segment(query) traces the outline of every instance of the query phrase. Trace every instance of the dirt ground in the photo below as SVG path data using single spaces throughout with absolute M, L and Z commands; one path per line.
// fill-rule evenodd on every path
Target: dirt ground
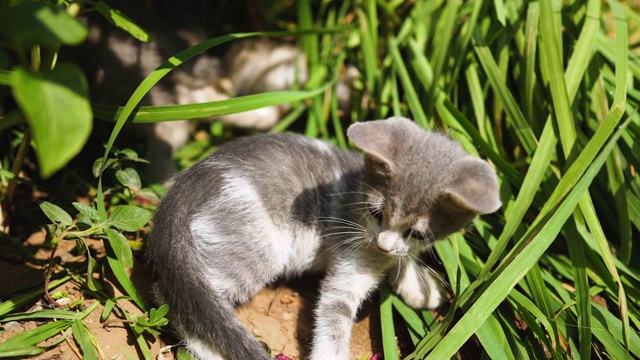
M 283 354 L 293 359 L 304 359 L 308 353 L 313 321 L 312 311 L 319 278 L 307 277 L 285 284 L 280 284 L 263 290 L 247 305 L 237 309 L 238 316 L 251 332 L 257 336 L 270 348 L 273 355 Z M 23 245 L 34 251 L 37 261 L 22 263 L 13 263 L 0 260 L 0 294 L 4 294 L 30 283 L 42 282 L 44 265 L 51 251 L 42 246 L 46 237 L 43 230 L 33 234 Z M 100 348 L 101 359 L 124 359 L 141 357 L 136 348 L 132 333 L 124 324 L 115 322 L 105 328 L 99 319 L 103 309 L 101 305 L 83 321 L 96 338 Z M 374 354 L 382 351 L 380 336 L 377 294 L 371 300 L 363 305 L 352 335 L 351 350 L 352 359 L 370 359 Z M 157 336 L 148 335 L 146 339 L 155 359 L 173 359 L 179 340 L 167 335 Z M 65 341 L 35 358 L 40 359 L 81 359 L 80 351 L 70 335 Z M 59 261 L 66 266 L 81 266 L 86 261 L 83 255 L 77 256 L 73 254 L 74 242 L 63 242 L 55 253 Z M 4 331 L 0 331 L 0 342 L 22 332 L 31 330 L 45 322 L 30 321 L 3 323 Z M 150 283 L 150 277 L 141 261 L 137 259 L 131 273 L 132 280 L 138 289 L 146 296 Z M 66 291 L 73 300 L 80 298 L 81 292 L 79 285 L 73 281 L 69 281 L 57 289 Z M 42 310 L 44 303 L 42 298 L 35 303 L 28 304 L 23 311 Z M 104 251 L 100 241 L 91 241 L 89 245 L 99 257 Z M 128 301 L 120 301 L 122 305 L 133 314 L 141 314 L 141 311 Z M 96 300 L 86 296 L 84 305 L 88 306 Z M 0 251 L 16 251 L 4 244 Z M 116 319 L 113 313 L 109 319 Z M 121 294 L 116 288 L 116 296 Z

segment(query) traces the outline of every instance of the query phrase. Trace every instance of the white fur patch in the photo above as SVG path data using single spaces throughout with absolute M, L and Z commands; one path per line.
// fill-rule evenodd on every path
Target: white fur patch
M 439 306 L 442 298 L 436 281 L 430 273 L 428 269 L 410 260 L 405 263 L 403 268 L 399 269 L 396 273 L 392 273 L 390 280 L 392 282 L 394 290 L 400 295 L 409 306 L 417 309 L 426 308 L 433 309 Z
M 290 261 L 292 254 L 292 237 L 288 232 L 278 228 L 272 221 L 264 206 L 253 184 L 248 180 L 247 176 L 228 169 L 223 176 L 223 182 L 220 187 L 221 191 L 220 195 L 212 199 L 202 212 L 194 217 L 191 223 L 191 229 L 201 253 L 215 253 L 220 254 L 220 259 L 230 256 L 239 248 L 249 250 L 254 249 L 256 253 L 256 261 L 250 264 L 253 268 L 250 275 L 259 274 L 263 281 L 258 280 L 244 284 L 246 289 L 251 291 L 239 293 L 237 279 L 228 278 L 220 272 L 215 270 L 217 266 L 212 265 L 208 273 L 210 284 L 221 293 L 227 294 L 233 297 L 238 296 L 237 301 L 246 302 L 252 294 L 280 275 Z M 240 230 L 251 228 L 234 235 L 225 234 L 223 229 L 228 221 L 242 221 L 244 226 Z M 264 254 L 270 254 L 268 259 L 260 258 Z M 235 219 L 225 219 L 225 215 Z
M 194 338 L 185 338 L 184 341 L 188 350 L 195 355 L 198 359 L 205 360 L 225 360 L 220 354 L 216 352 L 210 347 L 205 344 L 198 339 Z

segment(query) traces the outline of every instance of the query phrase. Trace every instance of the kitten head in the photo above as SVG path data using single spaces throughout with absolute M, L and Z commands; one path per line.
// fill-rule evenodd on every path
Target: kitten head
M 394 117 L 389 119 L 353 124 L 348 130 L 348 136 L 365 155 L 364 191 L 368 210 L 366 216 L 371 240 L 381 252 L 394 256 L 403 256 L 423 250 L 436 240 L 441 239 L 465 226 L 478 215 L 496 212 L 501 205 L 496 174 L 489 164 L 466 153 L 461 145 L 442 134 L 426 131 L 406 118 Z

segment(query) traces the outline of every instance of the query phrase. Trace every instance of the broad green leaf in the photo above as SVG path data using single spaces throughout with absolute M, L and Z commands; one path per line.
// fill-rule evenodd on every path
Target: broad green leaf
M 117 258 L 122 264 L 123 267 L 129 267 L 133 265 L 133 260 L 131 248 L 128 244 L 127 239 L 119 232 L 110 228 L 106 230 L 106 231 L 109 242 Z
M 22 2 L 18 5 L 13 7 L 0 6 L 0 34 L 10 39 L 13 45 L 18 47 L 17 51 L 27 51 L 37 44 L 56 49 L 62 44 L 67 45 L 77 45 L 83 42 L 90 31 L 78 20 L 66 13 L 63 8 L 39 2 Z
M 136 192 L 140 190 L 142 185 L 141 186 L 141 181 L 139 176 L 136 170 L 132 168 L 127 168 L 123 170 L 117 170 L 115 174 L 118 181 L 123 185 L 132 190 L 130 191 Z
M 133 22 L 130 18 L 120 11 L 111 7 L 102 1 L 96 2 L 96 9 L 101 14 L 112 24 L 130 34 L 130 35 L 143 42 L 155 41 L 149 33 Z
M 124 231 L 136 231 L 143 227 L 151 218 L 152 214 L 147 210 L 133 206 L 127 206 L 123 205 L 115 208 L 109 216 L 106 224 L 108 225 Z
M 60 225 L 69 226 L 73 224 L 73 220 L 71 216 L 64 210 L 58 206 L 47 201 L 43 201 L 39 206 L 45 215 L 55 224 Z
M 17 67 L 13 74 L 13 83 L 12 92 L 21 109 L 24 113 L 31 129 L 37 157 L 39 161 L 40 173 L 43 177 L 48 177 L 60 169 L 79 153 L 87 140 L 92 128 L 92 113 L 88 98 L 88 90 L 86 80 L 80 68 L 73 64 L 64 63 L 58 65 L 54 70 L 34 73 L 21 66 Z

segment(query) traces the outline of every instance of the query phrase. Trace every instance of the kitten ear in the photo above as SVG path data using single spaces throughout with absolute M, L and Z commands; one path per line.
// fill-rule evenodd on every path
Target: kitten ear
M 397 117 L 384 120 L 380 120 L 363 122 L 352 124 L 347 131 L 348 136 L 358 148 L 364 152 L 367 160 L 371 161 L 381 168 L 385 172 L 390 173 L 393 169 L 393 164 L 392 157 L 395 151 L 396 146 L 396 142 L 401 141 L 398 137 L 400 136 L 401 126 L 406 122 L 412 123 L 408 119 Z
M 486 162 L 477 158 L 468 157 L 459 163 L 455 171 L 453 179 L 446 191 L 452 200 L 459 206 L 476 214 L 487 214 L 495 212 L 500 208 L 502 204 L 499 197 L 499 189 L 496 174 L 492 167 Z

